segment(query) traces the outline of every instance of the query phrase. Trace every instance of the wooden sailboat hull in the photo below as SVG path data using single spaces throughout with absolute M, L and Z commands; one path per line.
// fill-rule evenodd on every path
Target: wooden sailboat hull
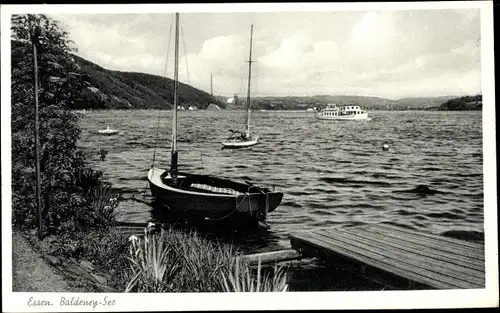
M 222 146 L 225 148 L 235 149 L 248 147 L 256 145 L 259 141 L 259 137 L 253 137 L 255 138 L 251 138 L 248 140 L 243 140 L 235 138 L 236 139 L 230 139 L 221 141 Z
M 254 221 L 265 221 L 268 213 L 274 211 L 282 201 L 283 193 L 270 191 L 269 189 L 261 188 L 251 185 L 204 175 L 197 175 L 180 173 L 175 182 L 169 175 L 165 175 L 165 170 L 153 167 L 147 174 L 151 192 L 156 201 L 161 203 L 165 209 L 174 212 L 197 216 L 207 220 L 219 220 L 227 218 L 233 215 L 243 216 Z

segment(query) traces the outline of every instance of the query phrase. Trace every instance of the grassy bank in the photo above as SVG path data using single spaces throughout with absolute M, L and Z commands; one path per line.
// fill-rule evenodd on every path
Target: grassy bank
M 188 233 L 171 229 L 158 230 L 151 226 L 144 229 L 144 233 L 130 236 L 110 228 L 105 230 L 99 229 L 65 235 L 59 240 L 50 235 L 40 242 L 34 231 L 26 231 L 25 235 L 42 258 L 58 264 L 63 263 L 84 268 L 92 267 L 91 275 L 99 277 L 107 286 L 119 292 L 232 292 L 287 291 L 286 273 L 282 267 L 263 270 L 261 266 L 253 267 L 238 254 L 231 245 L 223 245 L 205 239 L 195 232 Z M 63 277 L 66 271 L 66 280 L 72 281 L 72 285 L 88 292 L 104 290 L 95 289 L 86 277 L 73 270 L 62 270 Z

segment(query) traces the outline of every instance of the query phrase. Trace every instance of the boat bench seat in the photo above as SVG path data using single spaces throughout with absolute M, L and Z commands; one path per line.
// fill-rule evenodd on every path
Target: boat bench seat
M 197 184 L 191 184 L 189 189 L 193 189 L 193 191 L 207 192 L 208 191 L 214 193 L 223 194 L 237 195 L 241 195 L 245 194 L 230 188 L 223 188 L 211 186 L 203 184 L 199 184 L 195 183 Z

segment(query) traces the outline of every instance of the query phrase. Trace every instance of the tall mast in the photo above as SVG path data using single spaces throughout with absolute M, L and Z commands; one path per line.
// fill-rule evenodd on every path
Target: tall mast
M 172 140 L 171 163 L 171 175 L 173 178 L 177 177 L 178 167 L 178 156 L 176 140 L 177 140 L 177 122 L 178 92 L 179 86 L 178 77 L 178 73 L 179 41 L 179 13 L 175 13 L 175 51 L 174 82 L 174 88 L 173 111 L 172 134 Z
M 213 95 L 213 91 L 212 76 L 212 72 L 210 75 L 210 93 L 212 97 Z
M 251 74 L 252 54 L 252 43 L 253 29 L 253 25 L 251 25 L 250 40 L 250 50 L 249 59 L 248 64 L 249 62 L 249 68 L 247 96 L 247 107 L 246 128 L 246 134 L 248 138 L 250 135 L 250 114 L 251 100 L 250 96 L 251 78 Z

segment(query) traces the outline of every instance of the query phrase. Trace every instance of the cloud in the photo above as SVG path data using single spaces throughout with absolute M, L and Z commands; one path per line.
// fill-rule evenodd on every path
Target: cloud
M 151 73 L 159 74 L 163 72 L 164 62 L 164 58 L 154 53 L 153 54 L 151 40 L 135 33 L 129 24 L 112 22 L 112 15 L 106 15 L 110 18 L 104 18 L 100 16 L 102 23 L 95 23 L 96 16 L 59 15 L 55 17 L 69 33 L 70 38 L 74 41 L 78 50 L 78 54 L 109 69 L 118 70 L 141 71 Z M 128 19 L 136 23 L 141 19 Z
M 391 45 L 395 39 L 396 31 L 394 25 L 392 14 L 391 12 L 366 12 L 361 18 L 351 29 L 351 39 L 350 44 L 354 52 L 362 51 L 367 48 L 374 48 L 383 49 L 389 45 Z M 377 50 L 373 52 L 379 51 Z
M 312 73 L 316 73 L 328 71 L 334 69 L 338 69 L 341 57 L 340 58 L 341 51 L 337 44 L 332 41 L 321 41 L 313 43 L 309 36 L 302 32 L 298 32 L 283 40 L 278 48 L 264 56 L 258 59 L 258 62 L 268 69 L 270 73 L 276 73 L 272 76 L 295 75 L 303 75 L 307 76 Z
M 266 66 L 280 70 L 286 73 L 293 73 L 298 70 L 297 65 L 303 61 L 304 54 L 311 44 L 311 40 L 306 32 L 298 32 L 290 36 L 290 37 L 283 39 L 279 47 L 265 56 L 261 57 L 258 61 Z
M 412 59 L 407 63 L 391 68 L 383 68 L 370 72 L 364 72 L 356 76 L 360 82 L 391 81 L 400 81 L 411 80 L 419 78 L 432 77 L 447 73 L 451 75 L 459 76 L 474 70 L 479 70 L 480 66 L 480 47 L 473 42 L 468 42 L 463 45 L 448 52 L 420 55 Z
M 354 72 L 365 71 L 371 71 L 382 68 L 399 65 L 403 56 L 401 46 L 400 35 L 395 25 L 394 16 L 393 12 L 367 12 L 352 26 L 347 41 L 344 46 L 346 59 L 348 65 L 347 70 Z
M 204 90 L 210 91 L 210 73 L 213 73 L 214 93 L 228 95 L 246 92 L 248 71 L 249 25 L 254 23 L 252 79 L 253 94 L 284 95 L 310 95 L 322 93 L 355 93 L 397 97 L 412 94 L 426 95 L 454 88 L 458 91 L 473 88 L 480 92 L 479 76 L 481 63 L 479 9 L 466 10 L 433 10 L 352 12 L 292 13 L 184 14 L 182 21 L 179 76 L 182 81 Z M 172 22 L 172 14 L 120 15 L 65 15 L 57 16 L 67 27 L 82 56 L 106 68 L 163 75 L 168 54 L 168 76 L 173 77 L 173 39 L 167 52 L 170 26 Z M 407 86 L 418 86 L 416 91 Z
M 435 76 L 429 77 L 424 76 L 406 80 L 397 85 L 399 89 L 395 90 L 393 85 L 388 82 L 384 82 L 378 85 L 378 92 L 385 94 L 388 97 L 395 99 L 405 97 L 433 96 L 474 94 L 480 92 L 481 86 L 480 71 L 476 69 L 464 72 L 458 75 L 456 73 L 448 72 L 441 73 Z M 422 94 L 424 90 L 426 94 Z
M 224 90 L 234 90 L 240 85 L 240 81 L 243 76 L 246 56 L 248 45 L 243 38 L 235 35 L 220 36 L 209 39 L 203 43 L 200 51 L 196 53 L 190 53 L 185 56 L 180 58 L 179 68 L 185 70 L 179 74 L 181 80 L 187 82 L 189 77 L 189 82 L 195 86 L 205 90 L 209 90 L 210 86 L 209 78 L 211 73 L 213 74 L 214 84 L 214 92 L 221 81 L 224 82 Z

